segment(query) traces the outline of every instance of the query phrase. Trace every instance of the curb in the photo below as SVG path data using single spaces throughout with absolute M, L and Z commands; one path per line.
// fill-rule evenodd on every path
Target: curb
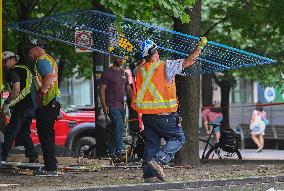
M 135 191 L 158 190 L 195 190 L 200 190 L 204 189 L 215 190 L 214 187 L 223 187 L 227 188 L 231 186 L 237 187 L 247 185 L 251 186 L 255 185 L 259 186 L 261 185 L 272 186 L 278 184 L 284 184 L 284 174 L 279 176 L 272 176 L 256 177 L 252 177 L 232 179 L 209 180 L 194 181 L 186 182 L 159 183 L 153 183 L 131 184 L 117 185 L 102 187 L 90 187 L 86 188 L 68 189 L 64 189 L 64 191 L 70 190 L 75 191 Z

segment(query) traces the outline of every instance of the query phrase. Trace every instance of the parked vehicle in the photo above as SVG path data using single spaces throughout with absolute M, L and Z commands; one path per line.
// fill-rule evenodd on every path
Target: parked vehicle
M 78 108 L 72 111 L 68 110 L 64 111 L 62 108 L 54 126 L 55 132 L 55 142 L 57 146 L 64 147 L 73 151 L 73 153 L 77 156 L 81 154 L 90 147 L 95 144 L 96 144 L 95 135 L 96 124 L 94 107 L 83 108 Z M 39 142 L 36 126 L 36 120 L 34 119 L 31 125 L 31 135 L 33 142 L 36 146 Z M 3 99 L 8 98 L 8 93 L 3 94 Z M 7 119 L 9 120 L 9 115 L 7 115 Z

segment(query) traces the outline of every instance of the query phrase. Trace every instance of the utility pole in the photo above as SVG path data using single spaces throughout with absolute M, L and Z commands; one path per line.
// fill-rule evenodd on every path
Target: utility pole
M 96 155 L 99 157 L 105 156 L 107 154 L 106 135 L 107 134 L 106 130 L 105 117 L 99 104 L 99 90 L 98 88 L 99 84 L 99 80 L 103 72 L 106 65 L 108 65 L 109 61 L 109 57 L 101 53 L 95 52 L 93 52 L 93 67 L 94 79 L 93 77 L 94 83 L 94 94 L 95 110 L 96 130 L 95 139 L 96 137 L 96 146 L 97 144 L 96 151 Z M 92 0 L 93 5 L 93 9 L 101 11 L 105 11 L 105 8 L 101 5 L 100 5 L 98 1 L 94 0 Z

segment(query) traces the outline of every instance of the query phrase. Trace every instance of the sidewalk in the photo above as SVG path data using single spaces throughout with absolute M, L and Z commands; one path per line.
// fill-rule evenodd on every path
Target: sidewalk
M 245 160 L 284 160 L 284 150 L 276 150 L 264 149 L 262 152 L 258 153 L 257 154 L 256 150 L 250 149 L 244 149 L 240 151 L 242 155 L 244 161 Z
M 284 150 L 279 150 L 265 149 L 261 152 L 256 152 L 256 149 L 244 149 L 240 150 L 243 160 L 284 160 Z M 199 154 L 200 158 L 201 158 L 203 151 L 204 150 L 199 150 Z

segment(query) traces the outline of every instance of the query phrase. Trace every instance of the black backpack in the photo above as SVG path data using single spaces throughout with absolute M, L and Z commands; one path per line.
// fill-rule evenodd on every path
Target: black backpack
M 239 137 L 233 129 L 228 128 L 221 131 L 221 136 L 219 142 L 222 149 L 227 152 L 235 152 L 239 147 Z

